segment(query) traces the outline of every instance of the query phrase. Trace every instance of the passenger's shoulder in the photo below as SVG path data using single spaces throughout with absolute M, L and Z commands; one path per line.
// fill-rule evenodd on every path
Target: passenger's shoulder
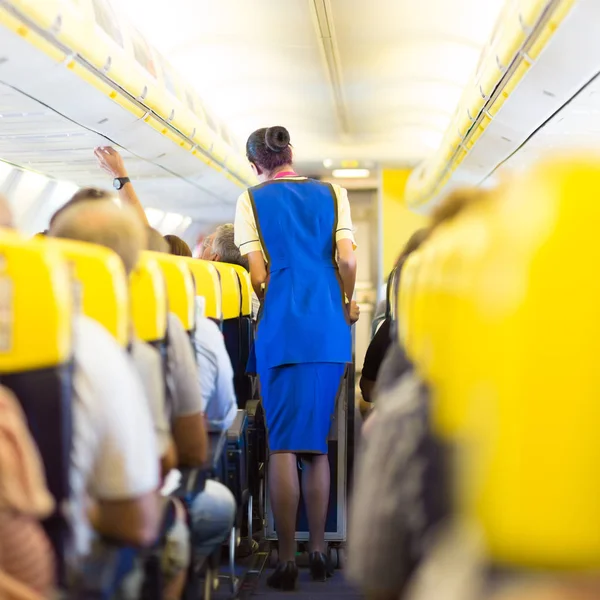
M 75 316 L 73 323 L 74 332 L 75 350 L 76 353 L 87 355 L 97 355 L 101 352 L 105 352 L 114 355 L 121 355 L 125 352 L 106 328 L 96 321 L 82 314 Z
M 152 365 L 161 363 L 161 357 L 159 351 L 148 343 L 136 338 L 137 339 L 132 340 L 131 347 L 131 353 L 134 360 L 143 362 Z
M 217 324 L 212 320 L 206 317 L 200 317 L 196 323 L 196 332 L 203 334 L 200 336 L 208 336 L 213 339 L 222 339 L 222 333 Z

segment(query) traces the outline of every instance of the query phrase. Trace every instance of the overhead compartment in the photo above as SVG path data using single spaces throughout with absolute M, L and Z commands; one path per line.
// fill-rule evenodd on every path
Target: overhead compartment
M 408 206 L 419 212 L 427 212 L 444 194 L 457 185 L 477 185 L 483 183 L 497 168 L 520 148 L 534 132 L 576 95 L 600 69 L 600 39 L 597 34 L 597 24 L 600 19 L 600 4 L 595 0 L 512 0 L 506 5 L 490 42 L 482 54 L 478 69 L 464 92 L 457 110 L 440 146 L 434 155 L 415 169 L 408 182 L 406 195 Z
M 94 146 L 113 144 L 126 150 L 128 170 L 149 193 L 142 198 L 146 205 L 173 208 L 192 204 L 199 212 L 216 201 L 228 203 L 230 212 L 242 189 L 255 183 L 254 176 L 224 127 L 211 117 L 196 94 L 162 56 L 157 53 L 133 27 L 118 19 L 107 0 L 0 0 L 0 121 L 2 125 L 0 140 L 0 157 L 18 166 L 82 185 L 106 184 L 106 178 L 97 168 L 92 151 Z M 179 179 L 180 183 L 173 186 L 173 193 L 153 193 L 147 183 L 153 179 L 164 181 Z

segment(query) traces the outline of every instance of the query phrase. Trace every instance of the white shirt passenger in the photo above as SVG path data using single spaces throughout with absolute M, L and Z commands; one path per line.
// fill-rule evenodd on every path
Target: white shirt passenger
M 96 322 L 83 316 L 77 316 L 74 326 L 73 427 L 73 447 L 71 456 L 72 520 L 76 557 L 89 553 L 93 532 L 87 517 L 87 497 L 100 500 L 125 500 L 134 499 L 149 493 L 159 486 L 158 451 L 156 437 L 143 387 L 130 356 L 117 343 L 107 330 Z
M 201 316 L 196 323 L 195 340 L 196 354 L 198 365 L 198 372 L 204 404 L 203 408 L 211 430 L 216 431 L 226 430 L 232 425 L 237 413 L 237 402 L 234 389 L 232 365 L 227 351 L 222 333 L 214 322 L 207 318 Z

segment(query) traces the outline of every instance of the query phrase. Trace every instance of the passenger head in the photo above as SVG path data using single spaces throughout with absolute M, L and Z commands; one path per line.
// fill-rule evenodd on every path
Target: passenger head
M 432 212 L 431 217 L 430 230 L 432 231 L 440 225 L 455 218 L 464 210 L 487 197 L 485 191 L 478 188 L 465 187 L 458 188 L 449 193 L 444 199 Z
M 421 228 L 414 232 L 405 244 L 389 276 L 385 304 L 385 313 L 388 317 L 391 313 L 391 307 L 389 303 L 391 298 L 390 292 L 393 288 L 395 294 L 397 294 L 399 284 L 402 270 L 404 264 L 410 255 L 420 247 L 422 243 L 426 240 L 430 232 L 430 228 Z
M 212 244 L 212 251 L 213 255 L 210 260 L 239 265 L 249 271 L 249 266 L 248 259 L 242 256 L 234 240 L 234 225 L 230 223 L 219 226 L 214 233 L 214 238 Z
M 5 228 L 10 229 L 14 227 L 12 212 L 10 205 L 7 198 L 0 194 L 0 228 Z
M 283 167 L 292 165 L 292 148 L 290 144 L 290 135 L 286 128 L 279 126 L 273 127 L 259 129 L 253 132 L 248 139 L 246 145 L 246 155 L 260 181 L 265 181 L 269 179 Z
M 422 228 L 415 231 L 408 240 L 405 245 L 398 258 L 394 267 L 394 270 L 400 269 L 410 254 L 417 250 L 427 238 L 430 232 L 430 228 Z
M 84 201 L 109 200 L 114 202 L 116 199 L 112 193 L 98 188 L 82 188 L 75 193 L 65 204 L 54 213 L 50 220 L 50 227 L 51 227 L 59 215 L 74 205 Z
M 136 213 L 128 207 L 121 208 L 111 200 L 101 200 L 80 201 L 71 205 L 57 216 L 50 228 L 50 236 L 60 238 L 80 241 L 97 244 L 113 250 L 122 260 L 128 274 L 135 268 L 140 252 L 147 246 L 147 236 L 146 229 L 140 221 Z
M 214 256 L 213 247 L 213 243 L 216 232 L 213 233 L 205 237 L 203 241 L 201 259 L 206 260 L 213 260 L 213 254 Z
M 169 245 L 163 236 L 155 229 L 147 226 L 147 249 L 154 252 L 169 253 Z
M 168 245 L 170 254 L 175 255 L 187 257 L 192 257 L 192 252 L 186 242 L 177 236 L 173 235 L 165 235 L 164 238 Z

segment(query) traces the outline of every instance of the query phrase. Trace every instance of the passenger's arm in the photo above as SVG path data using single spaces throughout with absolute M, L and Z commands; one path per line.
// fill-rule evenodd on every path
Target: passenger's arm
M 175 418 L 173 425 L 173 435 L 177 447 L 180 466 L 197 467 L 205 465 L 208 458 L 208 447 L 206 427 L 206 419 L 202 413 L 196 413 Z
M 262 251 L 252 251 L 247 256 L 249 261 L 251 282 L 255 293 L 258 299 L 262 302 L 265 292 L 264 285 L 267 281 L 267 270 L 263 256 Z
M 176 468 L 178 464 L 178 452 L 175 445 L 174 441 L 171 437 L 165 453 L 161 458 L 160 462 L 161 472 L 161 479 L 164 479 L 172 469 Z
M 337 252 L 338 256 L 337 261 L 338 263 L 340 276 L 342 280 L 343 288 L 345 294 L 348 300 L 351 300 L 354 292 L 356 277 L 357 263 L 352 240 L 348 239 L 341 239 L 337 241 Z
M 93 150 L 96 156 L 102 169 L 114 178 L 122 178 L 129 177 L 122 158 L 118 151 L 111 147 L 100 147 Z M 121 200 L 124 205 L 128 205 L 136 211 L 144 225 L 149 226 L 149 223 L 143 207 L 135 191 L 132 182 L 127 182 L 118 193 Z
M 144 547 L 151 545 L 155 542 L 160 526 L 162 517 L 161 500 L 158 492 L 152 491 L 136 499 L 120 500 L 99 500 L 90 511 L 89 515 L 91 523 L 96 531 L 107 539 L 126 544 Z

